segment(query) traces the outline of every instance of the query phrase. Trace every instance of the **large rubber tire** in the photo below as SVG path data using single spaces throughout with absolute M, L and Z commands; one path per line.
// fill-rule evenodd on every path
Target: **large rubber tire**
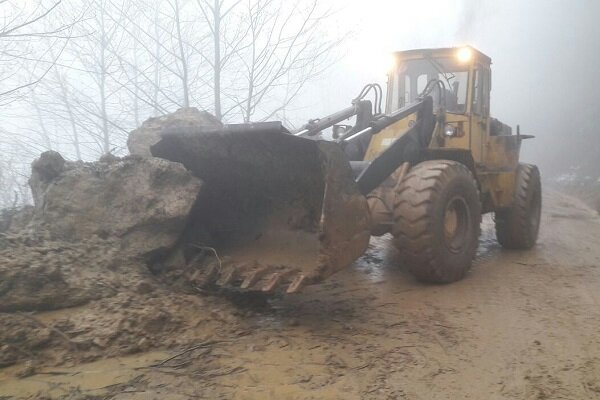
M 413 167 L 407 174 L 399 186 L 394 207 L 394 224 L 393 228 L 394 242 L 400 253 L 403 262 L 418 280 L 431 283 L 447 283 L 456 281 L 462 278 L 470 268 L 478 246 L 481 217 L 481 206 L 477 184 L 470 170 L 461 163 L 444 160 L 422 162 Z
M 501 210 L 495 212 L 495 223 L 497 240 L 504 248 L 513 249 L 529 249 L 533 247 L 537 240 L 539 229 L 542 204 L 542 198 L 540 174 L 538 169 L 535 165 L 525 164 L 520 164 L 516 173 L 515 192 L 514 194 L 513 205 L 509 208 Z

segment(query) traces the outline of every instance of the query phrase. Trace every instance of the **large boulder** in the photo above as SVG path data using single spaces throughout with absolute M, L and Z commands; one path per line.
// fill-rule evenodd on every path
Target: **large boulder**
M 39 209 L 43 204 L 43 200 L 46 190 L 52 181 L 56 179 L 66 168 L 66 161 L 57 151 L 46 151 L 41 154 L 39 158 L 33 161 L 32 166 L 32 173 L 28 183 L 29 183 L 32 193 L 34 204 Z
M 189 108 L 182 108 L 173 113 L 158 117 L 148 119 L 139 127 L 131 132 L 128 137 L 127 144 L 130 154 L 144 156 L 151 156 L 150 147 L 158 142 L 161 138 L 161 132 L 166 129 L 170 130 L 196 128 L 201 130 L 208 129 L 221 128 L 222 124 L 218 119 L 211 114 L 205 111 L 201 111 L 196 108 L 191 107 Z
M 161 159 L 131 156 L 124 158 L 92 163 L 69 163 L 63 165 L 62 171 L 56 173 L 55 163 L 34 162 L 32 182 L 38 184 L 37 188 L 32 185 L 32 190 L 42 194 L 37 200 L 34 221 L 49 231 L 53 238 L 75 241 L 85 239 L 96 235 L 102 238 L 118 238 L 123 255 L 150 259 L 173 247 L 185 226 L 191 209 L 197 198 L 202 183 L 180 164 Z M 41 165 L 49 165 L 52 171 L 44 171 Z

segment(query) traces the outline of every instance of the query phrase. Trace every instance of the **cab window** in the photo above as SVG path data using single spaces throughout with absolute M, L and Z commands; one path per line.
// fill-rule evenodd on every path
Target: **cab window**
M 479 67 L 474 71 L 473 84 L 473 89 L 472 114 L 483 116 L 488 116 L 489 112 L 489 93 L 490 89 L 489 74 L 489 70 Z
M 390 76 L 392 89 L 390 102 L 391 112 L 403 107 L 415 101 L 431 80 L 435 79 L 441 82 L 443 89 L 438 88 L 432 91 L 431 95 L 434 99 L 434 112 L 437 111 L 440 95 L 445 101 L 445 109 L 447 113 L 464 114 L 467 107 L 468 67 L 461 65 L 453 58 L 443 57 L 444 58 L 407 60 L 399 64 L 397 71 Z

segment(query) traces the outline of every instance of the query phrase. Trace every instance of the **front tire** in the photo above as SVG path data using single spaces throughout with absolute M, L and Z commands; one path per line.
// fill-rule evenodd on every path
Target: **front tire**
M 512 207 L 495 212 L 495 223 L 497 240 L 504 248 L 511 249 L 530 249 L 535 245 L 538 235 L 540 222 L 542 202 L 541 182 L 539 170 L 535 165 L 525 164 L 520 164 L 516 173 L 515 191 Z
M 394 207 L 394 221 L 393 234 L 395 238 L 394 242 L 409 270 L 418 280 L 433 283 L 447 283 L 456 281 L 462 278 L 470 268 L 478 246 L 478 240 L 480 232 L 481 206 L 477 184 L 470 170 L 461 163 L 445 160 L 424 161 L 411 169 L 399 186 Z

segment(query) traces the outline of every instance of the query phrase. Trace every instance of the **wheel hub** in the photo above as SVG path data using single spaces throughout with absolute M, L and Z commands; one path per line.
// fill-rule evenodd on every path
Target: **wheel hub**
M 444 235 L 446 244 L 450 251 L 455 252 L 459 252 L 465 244 L 467 240 L 468 229 L 470 222 L 470 216 L 467 205 L 464 199 L 460 197 L 454 197 L 448 204 L 445 210 L 444 217 Z
M 458 226 L 458 219 L 456 211 L 454 208 L 447 209 L 445 214 L 444 223 L 445 235 L 447 239 L 451 239 L 455 236 Z

